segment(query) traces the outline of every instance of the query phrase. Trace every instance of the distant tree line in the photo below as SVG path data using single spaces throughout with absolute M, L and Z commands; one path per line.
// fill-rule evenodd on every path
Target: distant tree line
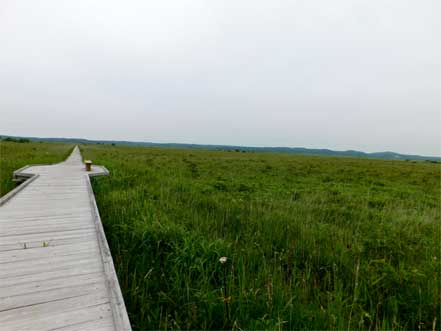
M 7 138 L 3 138 L 0 140 L 8 142 L 23 143 L 28 143 L 31 141 L 28 139 L 23 138 L 19 138 L 5 137 Z

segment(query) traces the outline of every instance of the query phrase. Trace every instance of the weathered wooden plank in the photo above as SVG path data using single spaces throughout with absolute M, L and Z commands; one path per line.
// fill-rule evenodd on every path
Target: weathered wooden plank
M 109 302 L 109 300 L 106 295 L 102 293 L 92 294 L 80 295 L 64 299 L 51 301 L 49 302 L 7 310 L 0 312 L 0 325 L 9 322 L 13 322 L 18 319 L 22 321 L 28 320 L 31 321 L 37 316 L 53 315 L 53 313 L 66 312 L 85 307 L 92 306 Z
M 38 292 L 3 298 L 0 299 L 0 311 L 10 310 L 16 308 L 29 306 L 41 303 L 50 302 L 56 300 L 94 293 L 106 293 L 107 290 L 104 282 L 92 282 L 73 286 L 64 285 L 64 287 Z
M 79 244 L 74 244 L 58 246 L 50 246 L 49 242 L 47 247 L 42 246 L 34 248 L 0 252 L 0 264 L 5 263 L 9 263 L 19 261 L 23 261 L 33 259 L 45 258 L 49 256 L 59 256 L 75 254 L 82 252 L 89 251 L 90 253 L 95 252 L 99 250 L 98 243 L 91 241 L 87 241 Z
M 7 244 L 0 244 L 0 252 L 4 251 L 19 250 L 27 249 L 32 248 L 44 248 L 46 242 L 50 246 L 56 246 L 67 245 L 84 242 L 93 241 L 96 237 L 96 233 L 91 233 L 87 235 L 82 235 L 68 236 L 60 238 L 53 238 L 49 240 L 43 241 L 40 240 L 34 241 L 19 242 Z
M 64 257 L 59 257 L 51 259 L 39 260 L 29 262 L 29 261 L 20 262 L 8 264 L 8 268 L 3 268 L 0 271 L 0 283 L 2 279 L 9 278 L 26 275 L 30 273 L 34 275 L 36 274 L 53 270 L 60 270 L 67 269 L 74 266 L 91 263 L 95 262 L 98 266 L 101 262 L 96 255 L 91 257 L 89 254 L 82 254 L 78 255 Z
M 95 233 L 95 230 L 92 228 L 86 228 L 88 229 L 73 230 L 69 231 L 53 232 L 40 233 L 32 234 L 14 235 L 1 238 L 0 242 L 0 246 L 7 244 L 14 243 L 24 243 L 28 242 L 41 241 L 41 242 L 51 240 L 57 239 L 68 238 L 77 236 L 81 236 Z
M 52 270 L 36 274 L 28 274 L 11 278 L 2 279 L 0 283 L 0 288 L 6 287 L 19 284 L 24 284 L 28 283 L 41 281 L 42 282 L 48 279 L 61 278 L 68 277 L 74 275 L 81 275 L 91 273 L 99 272 L 103 272 L 103 268 L 102 264 L 101 264 L 94 261 L 72 266 L 68 269 Z
M 82 323 L 76 323 L 73 325 L 55 329 L 53 330 L 62 331 L 105 331 L 114 330 L 113 325 L 114 324 L 104 319 L 97 319 L 95 320 Z
M 27 330 L 31 331 L 40 330 L 56 330 L 60 328 L 77 324 L 78 325 L 85 322 L 96 321 L 94 320 L 100 319 L 108 321 L 111 321 L 112 317 L 111 308 L 108 302 L 92 306 L 87 306 L 76 310 L 52 314 L 49 316 L 44 315 L 42 316 L 38 316 L 31 320 L 24 320 L 8 323 L 3 325 L 4 328 L 8 328 L 8 330 L 18 330 L 23 331 Z
M 46 291 L 65 287 L 66 286 L 78 286 L 90 283 L 104 283 L 105 279 L 102 272 L 97 272 L 80 275 L 70 276 L 60 278 L 46 279 L 43 281 L 37 281 L 29 282 L 25 284 L 13 285 L 7 287 L 3 287 L 0 294 L 0 300 L 2 298 L 22 295 L 29 294 Z
M 2 206 L 6 204 L 11 198 L 15 196 L 21 191 L 29 185 L 38 178 L 38 175 L 35 176 L 27 181 L 27 182 L 20 185 L 10 192 L 4 196 L 0 198 L 0 206 Z
M 20 210 L 15 210 L 5 211 L 2 215 L 2 219 L 10 220 L 11 218 L 24 216 L 29 218 L 34 216 L 39 217 L 56 216 L 60 217 L 64 215 L 68 216 L 71 215 L 82 215 L 86 216 L 91 210 L 87 208 L 82 208 L 78 206 L 69 207 L 53 208 L 50 206 L 46 209 L 41 210 L 41 206 L 36 205 L 36 206 Z
M 41 234 L 56 233 L 61 233 L 59 232 L 67 233 L 78 230 L 87 230 L 94 229 L 92 224 L 84 224 L 78 223 L 80 224 L 63 224 L 65 225 L 54 224 L 50 226 L 48 225 L 37 227 L 24 227 L 20 228 L 16 227 L 5 229 L 2 228 L 0 234 L 0 238 L 15 236 L 20 234 L 24 236 L 27 235 Z
M 30 215 L 24 214 L 21 216 L 4 218 L 0 219 L 0 226 L 11 224 L 16 224 L 20 222 L 46 221 L 48 222 L 53 221 L 66 220 L 73 220 L 71 221 L 77 220 L 84 221 L 89 216 L 87 212 L 82 214 L 78 213 L 77 212 L 76 214 L 48 215 L 41 216 L 35 215 Z
M 77 220 L 69 220 L 59 219 L 52 222 L 44 220 L 37 220 L 25 222 L 15 223 L 9 223 L 4 225 L 0 225 L 0 236 L 4 235 L 8 231 L 18 230 L 22 229 L 22 230 L 27 232 L 30 230 L 35 229 L 34 233 L 41 233 L 41 230 L 46 231 L 44 230 L 48 229 L 52 230 L 52 228 L 56 230 L 57 227 L 65 227 L 86 226 L 94 223 L 79 219 Z
M 91 172 L 85 173 L 78 147 L 77 146 L 66 161 L 55 165 L 27 166 L 14 172 L 14 180 L 28 180 L 4 199 L 0 212 L 0 330 L 131 330 L 118 282 L 90 183 L 89 177 L 109 174 L 105 167 L 93 166 Z

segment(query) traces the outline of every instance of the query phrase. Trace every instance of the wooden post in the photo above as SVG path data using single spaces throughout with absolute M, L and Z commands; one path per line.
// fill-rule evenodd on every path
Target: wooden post
M 86 171 L 91 171 L 92 163 L 92 161 L 91 160 L 87 160 L 85 161 Z

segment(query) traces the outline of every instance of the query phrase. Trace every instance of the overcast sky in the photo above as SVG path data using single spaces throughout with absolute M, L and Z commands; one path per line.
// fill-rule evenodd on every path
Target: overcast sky
M 101 0 L 0 0 L 0 134 L 31 136 L 60 137 L 260 146 L 295 146 L 343 150 L 354 149 L 371 152 L 388 150 L 429 155 L 441 155 L 441 69 L 440 0 L 296 0 L 189 0 L 123 1 Z

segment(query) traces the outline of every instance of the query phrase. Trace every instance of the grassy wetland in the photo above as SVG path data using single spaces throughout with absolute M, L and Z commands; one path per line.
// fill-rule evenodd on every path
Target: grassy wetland
M 134 329 L 436 329 L 440 330 L 440 164 L 423 162 L 385 161 L 343 158 L 311 157 L 286 155 L 85 145 L 81 147 L 84 157 L 107 166 L 112 176 L 94 180 L 93 185 L 129 313 Z M 225 263 L 220 262 L 221 257 L 228 257 Z
M 93 187 L 132 325 L 135 330 L 156 329 L 346 329 L 389 329 L 441 330 L 440 307 L 441 165 L 427 162 L 386 161 L 358 159 L 232 152 L 180 150 L 102 145 L 82 145 L 83 157 L 107 167 L 111 173 L 109 177 L 93 179 Z M 58 162 L 68 155 L 72 146 L 59 144 L 1 142 L 0 179 L 2 196 L 14 186 L 11 180 L 12 171 L 29 163 Z

